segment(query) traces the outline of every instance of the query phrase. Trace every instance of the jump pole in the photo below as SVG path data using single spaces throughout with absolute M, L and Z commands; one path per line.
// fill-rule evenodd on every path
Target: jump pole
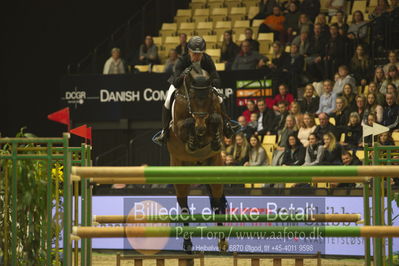
M 246 222 L 250 223 L 265 222 L 358 222 L 362 219 L 360 214 L 299 214 L 288 215 L 278 214 L 263 214 L 259 215 L 241 214 L 211 214 L 207 215 L 199 214 L 194 214 L 192 215 L 154 215 L 150 216 L 138 215 L 135 216 L 131 215 L 103 215 L 93 216 L 93 223 L 98 223 L 102 224 L 111 223 L 181 223 L 185 222 L 192 223 L 202 223 L 223 222 L 228 223 L 235 222 L 239 223 Z
M 170 237 L 177 238 L 186 236 L 197 237 L 207 237 L 211 236 L 220 237 L 245 237 L 249 234 L 261 234 L 262 237 L 313 237 L 372 237 L 376 238 L 387 237 L 399 237 L 399 226 L 352 226 L 348 227 L 338 226 L 251 226 L 226 226 L 222 227 L 218 226 L 176 227 L 149 227 L 124 226 L 120 227 L 73 227 L 72 232 L 72 236 L 76 236 L 82 238 L 107 238 L 130 237 Z

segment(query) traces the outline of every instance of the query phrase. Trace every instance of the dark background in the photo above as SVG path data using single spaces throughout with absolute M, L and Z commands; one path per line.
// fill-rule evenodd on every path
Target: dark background
M 48 136 L 60 136 L 66 127 L 47 120 L 46 115 L 61 108 L 59 100 L 59 82 L 61 77 L 66 74 L 67 64 L 75 63 L 87 55 L 89 51 L 106 38 L 119 26 L 127 21 L 147 0 L 116 0 L 111 2 L 88 0 L 80 1 L 72 0 L 64 1 L 37 0 L 39 1 L 7 1 L 7 8 L 4 2 L 1 9 L 3 24 L 2 45 L 2 77 L 0 110 L 0 131 L 3 136 L 15 136 L 21 127 L 26 126 L 28 131 L 43 137 Z

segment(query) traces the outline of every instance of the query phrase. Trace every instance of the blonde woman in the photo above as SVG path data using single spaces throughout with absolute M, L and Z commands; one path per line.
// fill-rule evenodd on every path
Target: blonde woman
M 248 161 L 244 163 L 244 166 L 256 166 L 267 165 L 267 160 L 266 153 L 265 149 L 261 146 L 259 139 L 254 135 L 253 134 L 250 138 L 250 145 L 248 158 L 250 159 Z
M 340 145 L 336 142 L 336 139 L 333 133 L 329 132 L 328 132 L 323 135 L 323 140 L 324 144 L 323 146 L 325 151 L 321 163 L 320 161 L 320 165 L 341 165 L 341 157 L 342 149 Z
M 242 132 L 238 132 L 240 133 L 236 134 L 234 144 L 233 153 L 232 155 L 234 160 L 237 164 L 238 165 L 244 165 L 244 163 L 248 161 L 249 146 L 247 140 Z
M 290 105 L 290 109 L 289 113 L 295 117 L 296 123 L 297 125 L 301 125 L 303 120 L 303 113 L 301 112 L 301 108 L 299 103 L 296 101 L 292 101 Z
M 316 128 L 314 115 L 310 113 L 305 113 L 303 117 L 303 121 L 299 129 L 298 134 L 298 138 L 301 142 L 305 148 L 308 147 L 309 143 L 309 140 L 308 139 L 310 134 L 314 132 L 315 128 Z

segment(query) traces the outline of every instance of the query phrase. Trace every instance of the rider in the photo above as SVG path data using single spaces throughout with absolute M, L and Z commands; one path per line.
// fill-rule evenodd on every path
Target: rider
M 189 52 L 178 59 L 175 65 L 174 74 L 167 80 L 171 84 L 167 93 L 166 99 L 162 109 L 162 124 L 163 128 L 161 134 L 154 140 L 161 143 L 166 143 L 169 132 L 169 126 L 172 118 L 171 107 L 176 89 L 182 85 L 185 74 L 186 75 L 194 68 L 198 69 L 201 68 L 208 72 L 210 76 L 210 85 L 217 88 L 220 86 L 220 78 L 216 70 L 215 64 L 210 56 L 205 53 L 206 47 L 205 40 L 199 36 L 193 36 L 188 43 L 188 48 Z M 225 120 L 223 130 L 225 135 L 229 137 L 234 133 L 229 122 Z M 222 111 L 225 112 L 225 108 L 223 102 L 223 100 L 220 96 L 219 99 L 222 105 Z

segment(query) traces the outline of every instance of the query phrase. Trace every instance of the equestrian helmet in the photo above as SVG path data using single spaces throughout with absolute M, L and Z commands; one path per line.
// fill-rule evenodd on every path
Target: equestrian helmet
M 204 39 L 202 37 L 198 36 L 194 36 L 189 40 L 188 44 L 188 48 L 191 52 L 196 53 L 201 53 L 205 52 L 206 47 L 206 43 Z

